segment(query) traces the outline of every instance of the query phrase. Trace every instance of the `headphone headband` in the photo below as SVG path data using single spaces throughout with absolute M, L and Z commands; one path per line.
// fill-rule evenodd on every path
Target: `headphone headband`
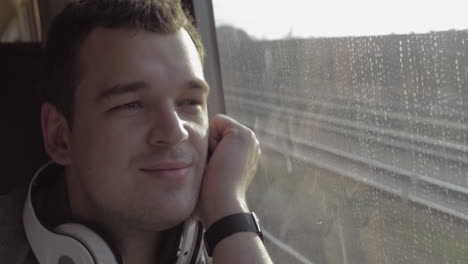
M 32 196 L 33 188 L 36 188 L 38 179 L 45 169 L 55 163 L 51 161 L 42 166 L 36 173 L 30 182 L 23 212 L 23 222 L 25 233 L 33 252 L 40 264 L 78 264 L 119 264 L 119 260 L 112 251 L 107 242 L 96 233 L 86 226 L 76 223 L 68 223 L 60 225 L 53 230 L 49 230 L 40 222 L 35 211 L 32 200 Z M 206 256 L 202 246 L 202 239 L 203 228 L 200 222 L 193 219 L 189 219 L 184 224 L 184 228 L 179 247 L 178 256 L 176 264 L 195 263 Z

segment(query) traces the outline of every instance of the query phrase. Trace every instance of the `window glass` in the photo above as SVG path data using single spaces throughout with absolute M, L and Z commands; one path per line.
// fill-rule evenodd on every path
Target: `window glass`
M 255 181 L 249 192 L 249 204 L 259 215 L 265 230 L 266 244 L 276 263 L 468 263 L 468 17 L 465 13 L 465 2 L 452 0 L 439 1 L 425 0 L 403 1 L 339 0 L 321 1 L 299 0 L 284 1 L 264 0 L 213 0 L 215 19 L 227 113 L 253 129 L 259 138 L 263 154 Z

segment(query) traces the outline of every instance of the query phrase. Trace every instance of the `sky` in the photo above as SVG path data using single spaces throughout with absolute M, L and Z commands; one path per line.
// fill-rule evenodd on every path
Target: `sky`
M 276 39 L 291 35 L 295 37 L 324 37 L 347 36 L 359 36 L 416 33 L 426 33 L 432 31 L 440 31 L 454 29 L 468 29 L 468 0 L 319 0 L 213 0 L 213 4 L 217 26 L 224 25 L 231 25 L 242 29 L 255 38 L 260 39 Z

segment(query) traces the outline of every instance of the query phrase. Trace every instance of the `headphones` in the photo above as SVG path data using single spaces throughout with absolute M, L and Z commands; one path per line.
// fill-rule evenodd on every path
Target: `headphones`
M 23 222 L 26 235 L 33 252 L 40 264 L 120 264 L 121 262 L 118 256 L 112 250 L 108 243 L 94 231 L 84 225 L 77 223 L 67 223 L 59 225 L 52 230 L 47 229 L 39 220 L 34 210 L 31 194 L 34 188 L 37 188 L 37 179 L 40 175 L 52 162 L 48 162 L 39 169 L 34 176 L 29 185 L 28 191 L 23 213 Z M 194 219 L 190 219 L 185 222 L 181 240 L 180 241 L 176 264 L 187 264 L 197 263 L 206 257 L 206 253 L 202 246 L 203 228 L 200 222 Z

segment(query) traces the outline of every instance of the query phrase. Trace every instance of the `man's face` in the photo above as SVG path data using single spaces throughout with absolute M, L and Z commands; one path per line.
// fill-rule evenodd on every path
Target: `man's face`
M 183 29 L 173 34 L 164 35 L 143 31 L 98 28 L 93 30 L 83 44 L 78 59 L 83 70 L 75 95 L 74 119 L 70 135 L 71 165 L 68 169 L 71 199 L 79 202 L 83 210 L 99 219 L 105 219 L 150 229 L 166 229 L 185 220 L 193 211 L 197 201 L 206 159 L 208 130 L 207 103 L 208 93 L 198 53 L 188 33 Z

